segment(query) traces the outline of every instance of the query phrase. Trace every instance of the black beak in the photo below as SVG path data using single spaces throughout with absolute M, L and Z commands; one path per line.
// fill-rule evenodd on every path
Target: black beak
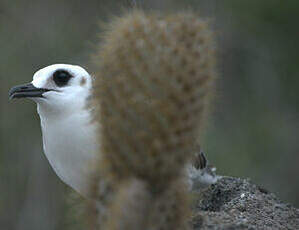
M 9 93 L 9 97 L 10 99 L 19 98 L 23 98 L 30 97 L 28 98 L 37 97 L 43 97 L 43 93 L 50 91 L 50 89 L 38 88 L 37 88 L 31 83 L 26 84 L 17 86 L 16 86 L 10 89 Z

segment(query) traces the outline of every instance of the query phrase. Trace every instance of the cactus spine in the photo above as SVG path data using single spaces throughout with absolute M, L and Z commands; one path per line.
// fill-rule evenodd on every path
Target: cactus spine
M 109 215 L 106 222 L 101 224 L 101 229 L 118 230 L 125 229 L 186 229 L 188 217 L 188 195 L 184 188 L 183 168 L 189 160 L 198 141 L 213 88 L 215 75 L 214 52 L 214 46 L 212 35 L 206 22 L 191 13 L 172 14 L 168 15 L 149 14 L 139 11 L 133 11 L 120 18 L 116 18 L 108 27 L 97 55 L 94 60 L 99 67 L 94 85 L 95 103 L 99 110 L 94 118 L 101 123 L 99 140 L 101 144 L 101 159 L 98 166 L 102 176 L 109 181 L 109 185 L 115 193 L 107 206 Z

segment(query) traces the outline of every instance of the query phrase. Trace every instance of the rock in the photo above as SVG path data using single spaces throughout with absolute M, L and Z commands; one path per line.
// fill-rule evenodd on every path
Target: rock
M 194 214 L 192 220 L 193 230 L 205 229 L 219 229 L 223 230 L 250 229 L 299 229 L 299 210 L 279 200 L 275 195 L 245 179 L 226 177 L 221 177 L 216 183 L 201 191 L 197 190 L 193 191 L 195 195 Z

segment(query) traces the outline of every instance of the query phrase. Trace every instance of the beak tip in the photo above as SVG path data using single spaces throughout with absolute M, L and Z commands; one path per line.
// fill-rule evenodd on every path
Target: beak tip
M 12 100 L 14 97 L 14 93 L 12 91 L 12 89 L 11 89 L 8 94 L 9 100 Z
M 15 98 L 16 94 L 15 95 L 17 87 L 13 87 L 9 90 L 8 97 L 9 95 L 9 100 L 11 100 Z

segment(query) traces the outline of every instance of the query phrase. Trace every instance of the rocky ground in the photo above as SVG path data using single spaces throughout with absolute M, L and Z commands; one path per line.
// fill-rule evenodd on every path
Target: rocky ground
M 222 177 L 218 182 L 201 191 L 194 191 L 196 199 L 194 207 L 194 214 L 192 222 L 194 230 L 205 229 L 219 229 L 226 230 L 249 229 L 299 229 L 299 210 L 279 200 L 275 195 L 260 187 L 252 183 L 248 180 L 229 177 Z

